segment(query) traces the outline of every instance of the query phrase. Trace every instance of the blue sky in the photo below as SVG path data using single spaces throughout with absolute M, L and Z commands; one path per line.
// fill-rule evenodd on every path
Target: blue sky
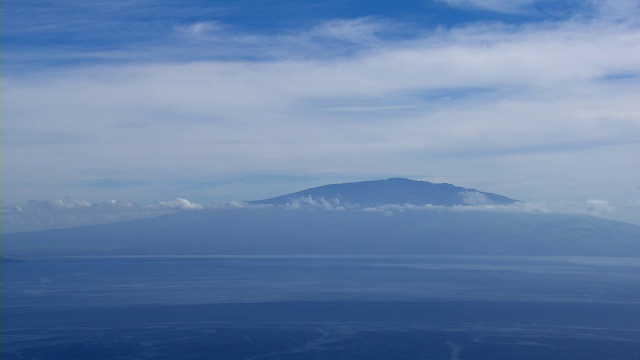
M 116 1 L 64 2 L 3 0 L 2 59 L 3 203 L 69 198 L 98 202 L 113 200 L 148 202 L 184 198 L 201 203 L 264 198 L 329 183 L 399 177 L 449 183 L 496 193 L 553 208 L 573 208 L 612 218 L 640 223 L 640 172 L 636 163 L 640 152 L 640 12 L 636 1 L 425 0 L 421 1 Z

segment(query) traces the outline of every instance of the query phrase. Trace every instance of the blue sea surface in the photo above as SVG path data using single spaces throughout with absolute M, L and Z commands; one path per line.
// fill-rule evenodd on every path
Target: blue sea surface
M 169 256 L 165 257 L 77 257 L 31 258 L 2 265 L 2 359 L 404 359 L 640 359 L 640 258 L 557 257 L 404 256 Z

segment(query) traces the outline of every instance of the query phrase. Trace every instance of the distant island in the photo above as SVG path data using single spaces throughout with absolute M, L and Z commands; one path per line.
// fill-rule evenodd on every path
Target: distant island
M 523 212 L 517 207 L 518 201 L 505 196 L 444 184 L 395 178 L 383 180 L 326 185 L 268 199 L 247 202 L 237 206 L 183 212 L 124 222 L 60 229 L 6 234 L 3 238 L 3 254 L 15 258 L 34 256 L 167 255 L 280 255 L 313 254 L 471 255 L 584 256 L 640 256 L 640 226 L 580 215 Z

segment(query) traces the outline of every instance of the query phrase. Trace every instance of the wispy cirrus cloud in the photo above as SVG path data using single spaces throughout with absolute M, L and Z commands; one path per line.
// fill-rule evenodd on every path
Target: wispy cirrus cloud
M 175 26 L 175 30 L 176 34 L 195 39 L 204 39 L 209 38 L 213 36 L 220 35 L 224 35 L 224 26 L 220 23 L 216 21 L 200 21 L 185 25 L 179 25 Z
M 311 34 L 317 36 L 336 39 L 358 44 L 372 45 L 373 46 L 382 44 L 382 41 L 378 38 L 377 33 L 386 33 L 390 31 L 394 24 L 390 22 L 385 22 L 370 18 L 358 18 L 354 19 L 344 19 L 328 21 L 312 29 Z
M 453 7 L 467 9 L 489 11 L 508 14 L 529 13 L 532 11 L 531 6 L 536 3 L 536 0 L 515 0 L 511 1 L 497 0 L 440 0 L 443 2 Z

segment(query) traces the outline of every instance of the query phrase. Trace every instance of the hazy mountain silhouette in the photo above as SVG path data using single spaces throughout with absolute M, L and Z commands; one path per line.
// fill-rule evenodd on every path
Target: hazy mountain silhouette
M 399 211 L 391 213 L 354 210 L 337 211 L 319 210 L 288 210 L 280 208 L 263 209 L 227 209 L 191 211 L 120 223 L 30 232 L 6 234 L 3 239 L 3 256 L 17 258 L 25 256 L 74 255 L 192 255 L 251 254 L 255 255 L 276 254 L 408 254 L 509 255 L 581 255 L 604 256 L 640 256 L 640 226 L 583 216 L 436 210 Z
M 402 178 L 391 178 L 391 179 L 371 181 L 326 185 L 264 200 L 249 201 L 254 204 L 267 204 L 280 205 L 290 203 L 299 199 L 310 198 L 315 199 L 336 200 L 343 204 L 357 205 L 364 207 L 372 207 L 387 204 L 404 204 L 423 205 L 427 204 L 447 206 L 462 205 L 472 205 L 483 203 L 506 205 L 518 201 L 504 196 L 491 193 L 481 192 L 475 189 L 468 189 L 444 183 L 436 184 L 424 181 L 419 181 Z
M 196 210 L 125 222 L 61 229 L 7 234 L 3 236 L 3 256 L 13 257 L 75 255 L 260 255 L 295 254 L 502 255 L 607 256 L 640 256 L 640 226 L 585 216 L 478 211 L 459 207 L 436 207 L 420 210 L 385 211 L 357 208 L 341 210 L 326 210 L 310 207 L 293 210 L 286 206 L 248 207 L 250 208 Z M 475 191 L 444 184 L 433 184 L 401 179 L 325 186 L 277 198 L 254 202 L 258 204 L 280 204 L 300 196 L 324 196 L 365 206 L 380 205 L 381 201 L 397 204 L 423 202 L 450 205 L 459 193 Z M 516 201 L 498 195 L 479 193 L 491 201 Z

